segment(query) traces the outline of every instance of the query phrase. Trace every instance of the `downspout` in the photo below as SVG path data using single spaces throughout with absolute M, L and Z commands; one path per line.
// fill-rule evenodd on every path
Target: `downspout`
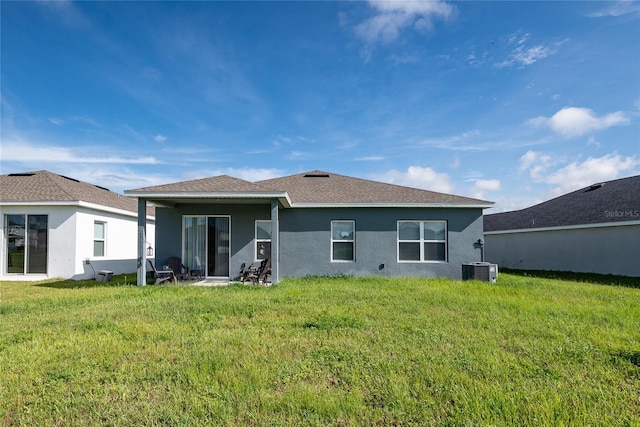
M 138 198 L 138 232 L 137 255 L 137 286 L 146 286 L 146 217 L 147 219 L 146 210 L 146 199 Z

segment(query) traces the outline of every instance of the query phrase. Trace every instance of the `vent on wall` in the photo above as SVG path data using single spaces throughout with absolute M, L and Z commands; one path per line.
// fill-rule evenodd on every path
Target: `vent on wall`
M 303 176 L 306 178 L 329 178 L 329 174 L 323 173 L 310 173 Z

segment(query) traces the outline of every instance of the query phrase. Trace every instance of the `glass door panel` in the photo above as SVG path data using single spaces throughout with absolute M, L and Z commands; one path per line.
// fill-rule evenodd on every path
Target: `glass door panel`
M 24 274 L 47 274 L 48 230 L 48 215 L 6 215 L 5 220 L 6 228 L 5 232 L 6 240 L 6 265 L 7 273 Z
M 28 224 L 29 228 L 28 233 L 28 254 L 27 273 L 31 274 L 38 273 L 46 273 L 47 269 L 48 217 L 45 215 L 28 215 Z
M 205 274 L 204 263 L 206 260 L 206 240 L 207 238 L 206 229 L 207 217 L 185 217 L 183 234 L 184 238 L 183 259 L 183 263 L 191 270 L 198 270 L 203 277 Z
M 230 232 L 230 217 L 209 217 L 208 220 L 207 271 L 207 276 L 218 277 L 229 277 Z
M 24 272 L 25 258 L 25 242 L 26 238 L 25 219 L 25 215 L 7 215 L 5 220 L 6 228 L 5 233 L 6 237 L 7 273 L 16 273 L 23 274 Z

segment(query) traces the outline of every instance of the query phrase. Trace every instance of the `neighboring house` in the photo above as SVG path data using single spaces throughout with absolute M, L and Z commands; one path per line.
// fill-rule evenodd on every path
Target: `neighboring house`
M 484 221 L 486 260 L 508 268 L 530 270 L 544 270 L 586 272 L 632 276 L 640 276 L 640 175 L 596 184 L 531 207 L 517 211 L 486 215 Z
M 46 171 L 17 173 L 0 176 L 0 242 L 0 280 L 35 280 L 58 277 L 75 279 L 92 278 L 98 270 L 108 270 L 118 273 L 135 272 L 137 255 L 138 203 L 132 199 L 100 187 Z M 148 223 L 151 239 L 146 241 L 145 245 L 154 247 L 154 219 L 150 216 Z
M 289 276 L 326 275 L 442 276 L 461 278 L 462 263 L 480 261 L 481 251 L 477 242 L 482 238 L 482 211 L 494 204 L 486 201 L 354 178 L 326 172 L 315 171 L 252 183 L 227 175 L 125 191 L 127 195 L 139 198 L 139 209 L 145 209 L 146 201 L 156 206 L 156 259 L 163 264 L 170 256 L 179 256 L 190 269 L 201 269 L 205 277 L 223 280 L 232 279 L 238 274 L 241 264 L 271 258 L 273 282 Z M 144 280 L 144 270 L 139 270 L 139 284 Z M 144 248 L 139 246 L 138 257 L 144 257 Z

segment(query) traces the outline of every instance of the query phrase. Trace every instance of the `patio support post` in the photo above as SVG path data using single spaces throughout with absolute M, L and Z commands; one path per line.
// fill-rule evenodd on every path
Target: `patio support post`
M 138 233 L 137 256 L 137 286 L 146 286 L 146 217 L 147 219 L 146 210 L 146 199 L 138 198 Z
M 272 225 L 271 242 L 271 283 L 275 285 L 278 281 L 279 261 L 279 203 L 277 199 L 271 201 L 271 221 Z

